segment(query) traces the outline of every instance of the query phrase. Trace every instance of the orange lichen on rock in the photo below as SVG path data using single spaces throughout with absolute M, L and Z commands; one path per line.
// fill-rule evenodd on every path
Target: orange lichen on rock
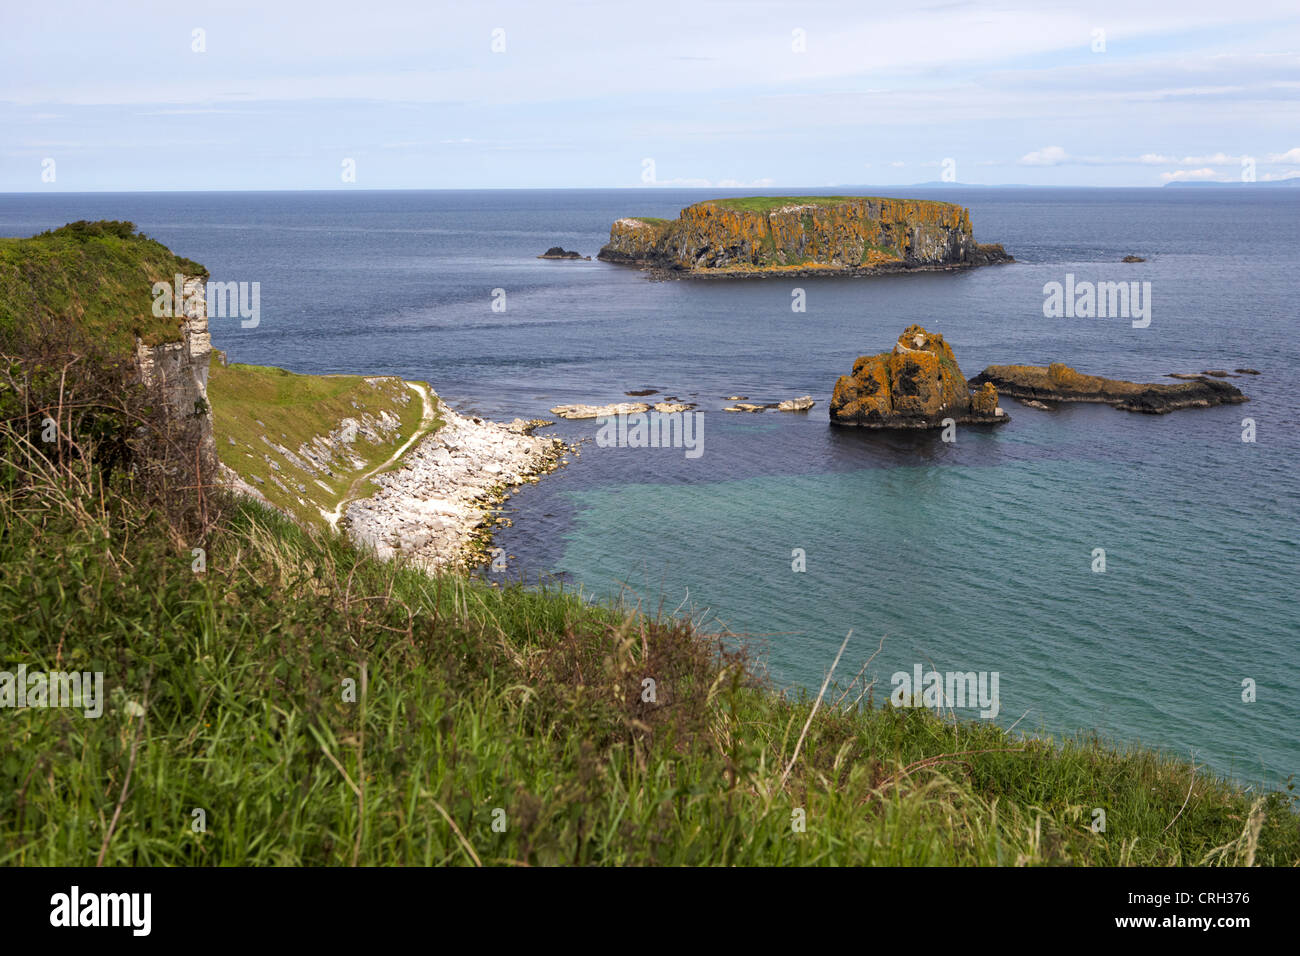
M 998 391 L 991 382 L 986 382 L 971 395 L 971 406 L 974 411 L 983 414 L 992 415 L 996 414 L 998 398 Z
M 854 363 L 852 376 L 840 376 L 835 386 L 830 405 L 830 418 L 835 422 L 885 428 L 938 428 L 947 418 L 960 423 L 1007 421 L 997 406 L 996 388 L 984 388 L 972 397 L 952 350 L 941 334 L 927 332 L 923 327 L 913 324 L 901 334 L 891 352 L 861 357 Z
M 714 272 L 760 272 L 819 267 L 853 271 L 967 266 L 1010 260 L 999 246 L 984 246 L 974 241 L 969 211 L 947 202 L 863 197 L 836 197 L 799 200 L 711 200 L 686 207 L 675 221 L 623 218 L 612 224 L 610 240 L 597 257 L 607 261 L 631 263 L 699 274 Z

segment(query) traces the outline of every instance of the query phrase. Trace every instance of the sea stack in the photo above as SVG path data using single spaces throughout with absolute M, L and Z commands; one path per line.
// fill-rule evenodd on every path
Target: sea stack
M 830 405 L 830 419 L 834 423 L 874 428 L 911 429 L 941 428 L 948 418 L 959 424 L 1001 424 L 1010 419 L 998 405 L 998 393 L 994 386 L 985 384 L 972 394 L 951 349 L 940 334 L 927 332 L 922 326 L 913 324 L 900 335 L 892 351 L 858 358 L 850 375 L 840 377 L 836 383 Z
M 976 243 L 968 210 L 950 202 L 865 197 L 753 197 L 704 201 L 685 208 L 676 220 L 628 217 L 613 222 L 609 241 L 597 255 L 600 260 L 662 270 L 688 276 L 715 277 L 789 276 L 831 274 L 870 275 L 894 272 L 949 270 L 1014 261 L 1000 246 Z

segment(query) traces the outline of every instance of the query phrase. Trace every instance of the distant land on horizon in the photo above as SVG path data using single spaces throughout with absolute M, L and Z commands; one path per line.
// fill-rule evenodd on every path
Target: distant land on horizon
M 217 192 L 248 193 L 331 192 L 469 192 L 498 191 L 630 190 L 639 189 L 705 193 L 715 195 L 732 193 L 750 195 L 815 194 L 820 191 L 839 190 L 888 198 L 901 198 L 901 191 L 920 188 L 1065 190 L 1074 189 L 1158 189 L 1170 186 L 1211 188 L 1268 187 L 1300 187 L 1300 175 L 1286 179 L 1249 182 L 1230 180 L 1173 181 L 1157 185 L 1114 186 L 1085 184 L 1028 184 L 1024 183 L 992 184 L 961 182 L 929 181 L 906 184 L 834 184 L 822 186 L 777 186 L 747 187 L 653 184 L 613 186 L 483 186 L 461 187 L 426 186 L 389 186 L 363 187 L 354 185 L 318 186 L 291 189 L 277 188 L 159 186 L 150 188 L 92 189 L 82 190 L 40 189 L 0 191 L 0 196 L 30 196 L 44 193 L 55 195 L 126 194 L 168 192 L 196 193 Z
M 1255 186 L 1265 187 L 1294 186 L 1300 185 L 1300 176 L 1277 180 L 1248 182 L 1228 180 L 1173 181 L 1163 185 L 1172 186 L 1217 187 L 1232 187 Z

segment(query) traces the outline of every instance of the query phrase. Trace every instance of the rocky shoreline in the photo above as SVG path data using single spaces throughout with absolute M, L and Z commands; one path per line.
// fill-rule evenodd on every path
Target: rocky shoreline
M 850 278 L 866 278 L 917 273 L 962 272 L 988 265 L 1015 263 L 1014 258 L 1004 253 L 1000 255 L 990 255 L 985 261 L 935 264 L 888 263 L 869 267 L 813 266 L 712 268 L 707 270 L 666 268 L 651 262 L 597 257 L 618 264 L 630 265 L 643 269 L 651 281 L 760 279 Z
M 458 414 L 440 402 L 441 427 L 401 459 L 399 466 L 372 479 L 381 490 L 371 497 L 350 502 L 342 522 L 352 540 L 374 549 L 380 558 L 405 557 L 428 570 L 468 567 L 486 559 L 493 525 L 504 520 L 492 516 L 514 486 L 530 483 L 567 462 L 568 447 L 559 439 L 535 436 L 531 431 L 550 422 L 517 420 L 504 424 Z

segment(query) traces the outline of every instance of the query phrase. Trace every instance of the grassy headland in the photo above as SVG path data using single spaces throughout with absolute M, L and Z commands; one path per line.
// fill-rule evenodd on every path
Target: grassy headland
M 222 462 L 254 486 L 272 505 L 302 522 L 320 524 L 349 498 L 374 493 L 367 476 L 377 473 L 399 449 L 438 429 L 436 396 L 427 396 L 434 410 L 430 419 L 425 418 L 424 395 L 395 376 L 301 375 L 277 368 L 224 363 L 214 354 L 208 386 L 218 455 Z
M 131 222 L 76 222 L 30 238 L 0 238 L 0 332 L 17 333 L 20 328 L 31 331 L 41 319 L 57 318 L 76 326 L 118 351 L 129 348 L 138 336 L 147 346 L 180 340 L 178 318 L 153 316 L 153 282 L 174 285 L 176 275 L 207 277 L 207 270 L 193 261 L 175 255 L 161 244 L 136 232 Z

